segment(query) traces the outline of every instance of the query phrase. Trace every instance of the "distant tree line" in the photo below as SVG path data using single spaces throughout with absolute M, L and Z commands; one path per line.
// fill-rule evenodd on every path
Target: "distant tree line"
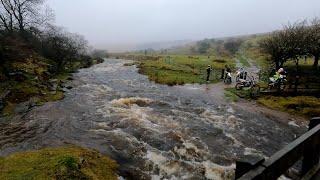
M 88 43 L 83 36 L 65 31 L 64 29 L 51 24 L 54 16 L 51 10 L 45 6 L 45 0 L 0 0 L 0 64 L 9 63 L 6 61 L 12 61 L 12 59 L 5 57 L 8 44 L 16 44 L 20 43 L 23 44 L 45 58 L 52 60 L 51 69 L 54 74 L 65 70 L 66 67 L 76 61 L 82 63 L 80 64 L 84 67 L 92 65 L 93 60 L 88 49 Z M 95 58 L 106 56 L 106 52 L 102 53 L 102 51 L 93 51 Z
M 320 51 L 320 20 L 317 18 L 310 21 L 304 21 L 291 24 L 284 26 L 283 30 L 278 31 L 274 32 L 264 39 L 260 41 L 259 45 L 264 52 L 270 55 L 270 60 L 275 64 L 276 68 L 282 67 L 285 62 L 289 60 L 294 60 L 298 66 L 299 58 L 313 57 L 314 61 L 313 66 L 317 67 L 319 63 Z
M 236 54 L 239 49 L 244 41 L 242 39 L 238 38 L 227 38 L 229 39 L 221 40 L 211 39 L 207 39 L 197 42 L 196 46 L 194 46 L 190 47 L 190 51 L 193 53 L 206 54 L 210 54 L 211 51 L 215 51 L 218 54 L 228 54 L 232 56 Z

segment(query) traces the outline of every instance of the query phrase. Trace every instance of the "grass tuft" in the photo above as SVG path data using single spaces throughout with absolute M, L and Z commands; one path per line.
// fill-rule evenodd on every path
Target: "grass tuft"
M 99 153 L 95 151 L 77 147 L 65 147 L 61 148 L 49 148 L 36 151 L 17 153 L 0 159 L 0 179 L 64 179 L 72 179 L 76 180 L 81 179 L 91 179 L 95 180 L 104 179 L 117 179 L 116 170 L 118 166 L 116 162 L 105 156 L 100 155 Z
M 234 88 L 228 88 L 227 90 L 226 88 L 224 94 L 226 99 L 229 101 L 233 102 L 237 102 L 239 99 L 239 97 L 237 96 Z

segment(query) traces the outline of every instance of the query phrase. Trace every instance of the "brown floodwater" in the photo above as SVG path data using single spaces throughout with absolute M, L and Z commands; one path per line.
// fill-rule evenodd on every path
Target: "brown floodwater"
M 138 73 L 135 66 L 122 66 L 129 61 L 107 59 L 104 63 L 82 70 L 74 74 L 74 81 L 68 83 L 75 88 L 67 92 L 65 98 L 61 101 L 47 103 L 40 107 L 36 107 L 25 113 L 17 115 L 8 120 L 0 119 L 1 124 L 0 131 L 0 155 L 7 155 L 14 152 L 72 144 L 96 149 L 114 159 L 120 164 L 119 175 L 124 178 L 139 179 L 234 179 L 235 160 L 251 156 L 257 156 L 268 157 L 289 143 L 299 135 L 306 131 L 306 128 L 286 121 L 281 121 L 253 109 L 242 108 L 224 100 L 223 91 L 216 85 L 207 86 L 203 85 L 169 86 L 156 84 L 149 81 L 147 77 Z

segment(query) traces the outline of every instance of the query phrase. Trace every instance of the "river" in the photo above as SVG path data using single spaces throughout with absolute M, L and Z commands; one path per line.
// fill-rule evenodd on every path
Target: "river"
M 131 61 L 108 59 L 104 62 L 74 74 L 74 80 L 70 83 L 74 88 L 67 92 L 65 98 L 61 101 L 47 103 L 40 107 L 36 107 L 19 118 L 13 118 L 12 122 L 1 126 L 0 144 L 1 146 L 0 155 L 7 155 L 13 152 L 72 144 L 96 149 L 116 160 L 120 164 L 119 175 L 125 178 L 129 177 L 135 179 L 234 179 L 235 160 L 249 156 L 257 156 L 268 157 L 286 145 L 307 129 L 305 127 L 292 126 L 286 120 L 280 121 L 275 117 L 266 115 L 258 111 L 225 101 L 223 95 L 223 91 L 216 85 L 191 85 L 171 87 L 150 82 L 147 77 L 138 73 L 136 66 L 124 66 L 123 64 Z

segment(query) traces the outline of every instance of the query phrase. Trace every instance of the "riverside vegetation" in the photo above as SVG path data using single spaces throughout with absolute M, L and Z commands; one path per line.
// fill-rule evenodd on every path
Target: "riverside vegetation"
M 29 0 L 27 1 L 1 1 L 0 6 L 0 116 L 9 118 L 2 118 L 10 120 L 10 116 L 17 113 L 24 113 L 33 107 L 41 105 L 46 102 L 59 100 L 63 98 L 65 90 L 73 87 L 64 87 L 64 83 L 68 80 L 72 80 L 72 73 L 76 71 L 80 68 L 85 68 L 97 63 L 103 62 L 102 58 L 106 56 L 106 52 L 98 50 L 89 51 L 87 42 L 82 36 L 67 32 L 62 28 L 52 25 L 51 20 L 51 14 L 42 13 L 45 7 L 44 1 L 37 1 Z M 55 148 L 29 152 L 23 152 L 0 158 L 0 179 L 106 179 L 116 179 L 116 163 L 107 157 L 101 155 L 97 152 L 76 147 L 70 147 L 68 148 Z M 16 108 L 20 103 L 25 105 L 21 112 L 21 108 Z M 0 121 L 0 124 L 9 123 Z M 19 9 L 25 9 L 21 12 Z
M 72 47 L 76 50 L 74 54 L 67 59 L 62 60 L 57 56 L 61 56 L 60 51 L 68 52 L 68 49 L 63 49 L 64 45 L 61 43 L 61 49 L 57 49 L 57 47 L 46 47 L 48 51 L 54 51 L 47 54 L 40 50 L 35 48 L 34 44 L 30 44 L 29 40 L 23 37 L 19 34 L 5 34 L 0 41 L 0 45 L 1 49 L 0 53 L 1 57 L 0 78 L 1 81 L 0 86 L 0 112 L 6 116 L 11 115 L 14 111 L 16 105 L 23 102 L 29 102 L 30 107 L 43 104 L 43 102 L 60 100 L 64 97 L 63 92 L 66 87 L 64 87 L 63 83 L 71 79 L 71 73 L 76 71 L 77 69 L 91 66 L 93 64 L 104 61 L 99 57 L 92 57 L 76 51 L 78 51 L 77 47 Z M 70 38 L 70 44 L 73 44 Z

